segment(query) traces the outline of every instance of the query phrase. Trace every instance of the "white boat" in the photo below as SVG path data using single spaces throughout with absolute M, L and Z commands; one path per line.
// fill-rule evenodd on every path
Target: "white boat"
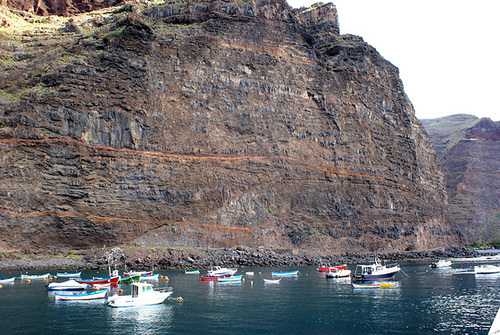
M 354 275 L 354 279 L 358 281 L 379 280 L 383 280 L 394 279 L 397 272 L 401 271 L 399 264 L 383 265 L 379 259 L 376 259 L 373 264 L 363 265 L 357 265 Z
M 108 291 L 106 288 L 105 290 L 103 290 L 88 292 L 67 293 L 57 292 L 55 294 L 55 299 L 57 300 L 72 301 L 80 301 L 89 300 L 104 299 Z
M 185 274 L 200 274 L 200 271 L 198 270 L 185 270 L 185 272 L 184 270 Z
M 273 277 L 289 277 L 298 276 L 299 274 L 299 270 L 295 270 L 297 271 L 293 271 L 275 272 L 271 272 L 271 273 Z
M 218 278 L 218 282 L 224 283 L 225 282 L 241 282 L 243 276 L 241 275 L 235 275 L 237 276 L 231 275 L 233 276 L 225 277 Z
M 229 275 L 233 275 L 239 270 L 235 269 L 231 269 L 223 267 L 217 266 L 216 265 L 213 269 L 208 271 L 208 276 L 211 277 L 219 277 Z
M 331 271 L 326 274 L 327 279 L 328 278 L 347 278 L 351 276 L 351 270 L 345 269 L 341 269 L 343 270 Z
M 474 273 L 477 274 L 491 274 L 500 273 L 500 266 L 492 265 L 486 264 L 488 265 L 484 265 L 474 266 Z
M 58 283 L 52 283 L 47 286 L 48 291 L 71 291 L 84 290 L 91 287 L 91 285 L 78 283 L 74 280 L 69 280 L 64 282 Z
M 27 279 L 31 280 L 42 279 L 46 279 L 50 277 L 51 275 L 50 273 L 46 273 L 46 274 L 39 275 L 35 275 L 21 274 L 21 279 Z
M 0 284 L 10 283 L 14 283 L 15 279 L 15 277 L 11 277 L 13 278 L 0 278 Z
M 139 306 L 159 304 L 164 302 L 172 293 L 172 289 L 170 288 L 159 289 L 155 290 L 151 284 L 143 282 L 135 282 L 131 284 L 132 294 L 130 295 L 122 296 L 115 294 L 107 299 L 107 304 L 112 307 L 122 307 Z
M 245 272 L 245 275 L 249 277 L 253 277 L 254 276 L 254 272 L 252 271 L 249 271 Z
M 276 284 L 280 282 L 281 278 L 279 279 L 264 279 L 264 283 L 267 283 L 272 284 L 272 283 Z
M 448 260 L 444 260 L 442 259 L 432 263 L 428 266 L 432 268 L 437 268 L 450 267 L 452 264 L 452 262 Z
M 79 278 L 81 276 L 81 272 L 71 273 L 63 272 L 65 273 L 59 273 L 60 272 L 56 273 L 57 278 L 58 277 L 67 278 Z

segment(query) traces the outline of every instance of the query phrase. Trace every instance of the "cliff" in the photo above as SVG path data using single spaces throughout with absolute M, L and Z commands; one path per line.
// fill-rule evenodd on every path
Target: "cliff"
M 3 7 L 0 64 L 0 249 L 85 248 L 107 245 L 218 247 L 239 245 L 347 251 L 389 251 L 424 250 L 461 243 L 460 237 L 447 223 L 447 197 L 439 162 L 403 88 L 397 69 L 359 37 L 339 34 L 335 5 L 318 3 L 310 8 L 293 9 L 283 0 L 241 1 L 174 1 L 163 3 L 142 1 L 68 17 L 23 15 Z
M 436 119 L 422 120 L 437 153 L 442 162 L 446 178 L 446 186 L 449 198 L 450 214 L 452 221 L 464 235 L 468 243 L 476 242 L 480 238 L 486 240 L 500 237 L 500 231 L 498 227 L 500 220 L 500 123 L 487 118 L 480 118 L 470 115 L 453 115 Z

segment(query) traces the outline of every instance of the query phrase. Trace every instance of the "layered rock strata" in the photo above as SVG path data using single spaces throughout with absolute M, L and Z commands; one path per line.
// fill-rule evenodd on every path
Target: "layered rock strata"
M 50 17 L 33 23 L 27 18 L 25 31 L 2 35 L 0 138 L 0 249 L 57 247 L 62 248 L 90 248 L 94 246 L 125 244 L 144 246 L 270 246 L 351 251 L 381 251 L 423 250 L 460 243 L 460 238 L 447 222 L 447 199 L 439 163 L 405 93 L 396 68 L 359 37 L 339 34 L 336 9 L 333 4 L 317 4 L 310 8 L 293 9 L 283 0 L 265 1 L 197 1 L 157 3 L 130 3 L 124 6 L 65 19 Z M 30 30 L 31 26 L 49 21 L 52 25 Z
M 470 115 L 453 115 L 437 119 L 422 120 L 429 134 L 431 140 L 442 163 L 446 178 L 447 192 L 449 196 L 450 214 L 452 221 L 463 234 L 468 243 L 473 243 L 480 239 L 500 238 L 500 122 L 494 122 L 488 118 L 480 118 Z

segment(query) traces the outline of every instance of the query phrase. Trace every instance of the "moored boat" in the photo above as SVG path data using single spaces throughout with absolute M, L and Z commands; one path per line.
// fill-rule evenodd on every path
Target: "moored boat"
M 448 260 L 444 260 L 442 259 L 432 263 L 428 266 L 432 268 L 437 268 L 450 267 L 452 264 L 452 262 Z
M 219 277 L 211 276 L 200 276 L 200 280 L 203 281 L 218 281 L 220 279 L 227 278 L 231 276 L 232 275 L 226 275 L 222 276 L 217 276 Z
M 292 271 L 276 272 L 271 272 L 272 276 L 282 277 L 291 276 L 298 276 L 299 272 L 297 269 L 296 271 Z
M 159 304 L 164 302 L 172 293 L 172 289 L 170 288 L 159 289 L 155 290 L 151 284 L 142 282 L 133 282 L 132 285 L 132 295 L 120 296 L 115 294 L 107 299 L 108 306 L 113 307 L 123 307 L 138 306 Z
M 0 278 L 0 283 L 4 284 L 7 283 L 14 283 L 15 281 L 15 277 L 10 277 L 12 278 Z
M 57 277 L 68 278 L 79 278 L 81 275 L 81 270 L 80 272 L 70 273 L 66 272 L 62 273 L 57 272 L 56 275 Z
M 357 281 L 382 280 L 394 279 L 397 272 L 401 271 L 399 264 L 383 265 L 379 259 L 376 259 L 373 264 L 361 265 L 357 265 L 354 275 L 354 279 Z
M 487 264 L 485 265 L 474 266 L 474 273 L 477 274 L 493 274 L 500 273 L 500 266 Z
M 58 283 L 52 283 L 47 286 L 47 290 L 52 291 L 75 291 L 88 289 L 90 285 L 86 284 L 82 284 L 77 282 L 74 280 L 69 280 L 64 282 Z
M 346 269 L 342 269 L 340 270 L 332 271 L 327 273 L 326 276 L 328 278 L 347 278 L 351 276 L 351 270 Z
M 281 279 L 281 278 L 279 279 L 264 279 L 264 283 L 275 284 L 279 283 Z
M 141 277 L 138 273 L 137 275 L 120 278 L 118 282 L 120 284 L 127 284 L 138 281 L 142 278 Z
M 47 279 L 52 275 L 49 273 L 45 273 L 47 274 L 35 275 L 21 274 L 21 279 L 27 279 L 31 280 L 42 279 Z
M 76 300 L 80 301 L 87 300 L 104 299 L 108 291 L 108 290 L 104 289 L 106 290 L 102 290 L 87 292 L 81 292 L 69 294 L 68 293 L 56 292 L 55 295 L 55 299 L 58 300 L 63 300 L 67 301 L 72 300 Z
M 218 282 L 223 282 L 221 283 L 228 282 L 241 282 L 243 276 L 241 275 L 234 275 L 226 277 L 218 278 Z
M 217 277 L 229 275 L 233 275 L 239 270 L 237 269 L 233 269 L 217 266 L 214 267 L 214 268 L 208 271 L 207 276 L 210 277 Z
M 379 288 L 381 287 L 381 283 L 375 282 L 367 284 L 366 283 L 362 284 L 352 283 L 353 287 L 353 288 L 360 289 L 372 289 Z
M 200 274 L 200 271 L 198 270 L 185 270 L 185 272 L 184 270 L 185 274 Z
M 348 264 L 346 264 L 331 266 L 328 264 L 322 264 L 316 269 L 320 272 L 334 272 L 338 270 L 342 270 L 346 269 L 347 265 Z
M 99 284 L 97 285 L 110 284 L 117 284 L 120 278 L 120 276 L 111 276 L 106 278 L 90 279 L 86 279 L 74 280 L 77 282 L 83 284 L 87 284 L 94 285 Z

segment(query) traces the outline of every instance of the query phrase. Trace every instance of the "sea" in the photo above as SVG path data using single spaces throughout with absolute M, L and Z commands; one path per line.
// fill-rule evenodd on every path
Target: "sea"
M 3 284 L 0 290 L 0 334 L 185 334 L 438 334 L 487 334 L 500 306 L 500 275 L 474 275 L 471 271 L 474 265 L 500 263 L 485 257 L 481 259 L 453 259 L 452 269 L 431 269 L 428 262 L 400 262 L 402 270 L 396 277 L 396 284 L 390 287 L 374 289 L 354 289 L 350 280 L 326 278 L 315 266 L 301 267 L 282 267 L 240 268 L 238 273 L 243 275 L 244 281 L 237 283 L 200 282 L 200 275 L 186 274 L 180 270 L 157 270 L 163 278 L 151 282 L 157 287 L 173 287 L 173 299 L 154 306 L 115 308 L 107 307 L 102 300 L 82 302 L 55 301 L 54 294 L 45 290 L 48 283 L 40 280 L 25 281 L 17 278 L 14 284 Z M 299 276 L 282 279 L 278 284 L 265 283 L 264 278 L 272 278 L 271 272 L 299 270 Z M 83 271 L 81 277 L 107 276 L 107 271 Z M 20 276 L 20 272 L 1 271 L 0 278 Z M 122 286 L 123 295 L 130 292 L 130 286 Z M 29 274 L 41 274 L 47 271 L 34 271 Z M 354 272 L 356 263 L 347 267 Z M 202 275 L 206 274 L 206 269 L 201 271 Z M 52 281 L 65 281 L 58 278 Z

